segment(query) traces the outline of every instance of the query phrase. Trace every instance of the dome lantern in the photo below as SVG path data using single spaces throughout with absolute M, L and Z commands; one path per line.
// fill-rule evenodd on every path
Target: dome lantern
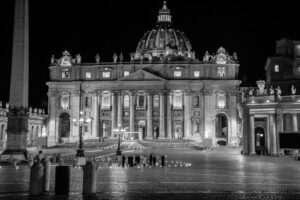
M 171 23 L 171 18 L 170 11 L 167 7 L 166 4 L 166 0 L 165 2 L 164 0 L 162 9 L 159 10 L 158 21 L 158 23 L 164 22 L 168 22 Z

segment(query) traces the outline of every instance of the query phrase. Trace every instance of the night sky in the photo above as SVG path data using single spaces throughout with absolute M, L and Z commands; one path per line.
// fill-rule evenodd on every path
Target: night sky
M 86 0 L 79 2 L 75 1 L 49 0 L 30 0 L 30 77 L 29 102 L 30 106 L 41 107 L 43 101 L 47 100 L 47 88 L 45 83 L 49 80 L 49 72 L 50 58 L 53 53 L 59 59 L 63 50 L 68 49 L 74 57 L 79 52 L 82 56 L 82 62 L 94 62 L 95 54 L 99 53 L 102 61 L 112 61 L 113 52 L 124 53 L 124 61 L 129 60 L 129 53 L 134 51 L 143 34 L 154 26 L 157 19 L 158 11 L 162 6 L 163 0 L 142 1 L 138 0 L 131 1 L 119 0 Z M 175 27 L 185 32 L 190 40 L 197 57 L 201 60 L 206 50 L 214 54 L 221 45 L 231 54 L 236 50 L 240 64 L 240 79 L 243 80 L 243 85 L 254 85 L 256 80 L 265 78 L 264 66 L 267 57 L 275 54 L 275 41 L 284 37 L 300 41 L 299 1 L 283 1 L 279 3 L 259 1 L 214 1 L 210 0 L 178 1 L 167 1 L 167 6 L 171 10 L 172 20 Z M 9 92 L 12 48 L 14 0 L 0 0 L 0 64 L 1 70 L 0 77 L 1 101 L 8 102 Z

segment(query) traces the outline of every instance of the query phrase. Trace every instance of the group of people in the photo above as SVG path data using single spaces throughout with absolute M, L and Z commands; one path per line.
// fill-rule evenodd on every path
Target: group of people
M 146 155 L 141 156 L 139 155 L 130 155 L 126 158 L 124 154 L 122 155 L 121 159 L 122 167 L 125 167 L 126 163 L 126 159 L 127 161 L 127 166 L 132 167 L 141 165 L 145 167 L 148 163 L 150 167 L 151 166 L 154 166 L 154 168 L 157 164 L 157 159 L 159 159 L 159 157 L 151 153 L 149 156 L 149 160 L 148 160 Z M 165 156 L 163 155 L 160 156 L 161 162 L 161 163 L 162 168 L 165 164 Z

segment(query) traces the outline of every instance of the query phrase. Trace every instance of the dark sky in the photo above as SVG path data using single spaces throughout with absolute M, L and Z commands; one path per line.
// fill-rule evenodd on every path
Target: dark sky
M 87 0 L 81 1 L 43 0 L 30 0 L 30 92 L 29 105 L 40 107 L 43 99 L 47 100 L 47 88 L 45 84 L 49 79 L 49 70 L 50 58 L 53 53 L 57 58 L 61 56 L 62 51 L 66 49 L 70 51 L 73 56 L 79 52 L 82 56 L 82 62 L 94 62 L 94 58 L 97 52 L 101 54 L 101 61 L 111 61 L 114 52 L 123 52 L 125 60 L 129 60 L 128 53 L 133 52 L 138 42 L 146 31 L 153 27 L 157 19 L 158 10 L 162 7 L 162 0 L 151 0 L 147 1 L 135 0 L 131 1 L 119 0 Z M 275 55 L 275 41 L 284 37 L 300 41 L 299 1 L 283 1 L 279 3 L 272 3 L 276 1 L 238 1 L 187 0 L 175 1 L 167 1 L 167 5 L 171 12 L 174 26 L 186 33 L 190 40 L 197 57 L 201 60 L 206 50 L 214 54 L 221 45 L 230 53 L 237 51 L 240 63 L 240 78 L 246 85 L 253 84 L 255 80 L 265 78 L 264 65 L 268 56 Z M 0 59 L 1 63 L 0 84 L 1 95 L 0 100 L 7 101 L 9 94 L 12 42 L 14 5 L 13 0 L 0 0 Z

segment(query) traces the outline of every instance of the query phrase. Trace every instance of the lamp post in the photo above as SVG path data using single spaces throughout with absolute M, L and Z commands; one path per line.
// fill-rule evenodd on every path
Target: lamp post
M 117 128 L 112 130 L 115 132 L 118 132 L 118 147 L 116 153 L 116 155 L 121 155 L 120 142 L 120 135 L 124 133 L 125 131 L 126 133 L 126 129 L 121 127 L 121 124 L 119 124 Z
M 80 111 L 79 119 L 73 118 L 73 123 L 74 125 L 79 127 L 79 149 L 77 149 L 76 157 L 84 157 L 84 151 L 82 147 L 83 145 L 82 131 L 83 127 L 84 127 L 88 126 L 91 121 L 91 120 L 92 119 L 87 116 L 85 116 L 83 111 Z

